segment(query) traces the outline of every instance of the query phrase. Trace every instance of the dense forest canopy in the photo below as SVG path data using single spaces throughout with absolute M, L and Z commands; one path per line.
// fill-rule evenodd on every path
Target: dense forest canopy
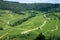
M 34 3 L 30 4 L 24 3 L 13 2 L 9 2 L 0 0 L 0 9 L 6 10 L 10 10 L 14 12 L 20 13 L 20 11 L 31 10 L 35 10 L 47 12 L 50 11 L 60 11 L 60 4 L 56 4 L 48 3 Z
M 0 0 L 0 1 L 4 1 L 2 0 Z

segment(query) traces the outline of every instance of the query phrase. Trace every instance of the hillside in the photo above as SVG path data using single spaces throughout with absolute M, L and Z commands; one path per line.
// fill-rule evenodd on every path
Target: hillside
M 38 3 L 28 4 L 24 3 L 12 2 L 4 1 L 0 1 L 0 40 L 35 40 L 40 39 L 38 37 L 42 35 L 40 35 L 41 33 L 45 36 L 45 40 L 60 40 L 60 4 L 45 3 Z
M 37 3 L 29 4 L 23 3 L 13 2 L 1 1 L 0 2 L 0 9 L 4 9 L 13 11 L 14 12 L 20 13 L 20 11 L 31 10 L 35 10 L 42 11 L 46 12 L 54 10 L 55 11 L 60 11 L 60 4 L 56 4 L 48 3 Z

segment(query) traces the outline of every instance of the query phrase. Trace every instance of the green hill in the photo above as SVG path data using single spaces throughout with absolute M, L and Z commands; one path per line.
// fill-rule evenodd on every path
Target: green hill
M 36 3 L 30 4 L 22 3 L 14 2 L 0 1 L 0 40 L 35 40 L 39 35 L 40 37 L 40 33 L 41 33 L 45 36 L 46 40 L 60 40 L 60 4 L 56 4 L 46 3 Z

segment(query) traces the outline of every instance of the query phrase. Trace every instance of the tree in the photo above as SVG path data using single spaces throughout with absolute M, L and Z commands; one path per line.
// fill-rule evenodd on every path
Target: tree
M 4 1 L 2 0 L 0 0 L 0 1 Z
M 45 36 L 41 33 L 40 34 L 35 40 L 45 40 Z
M 0 30 L 3 30 L 2 26 L 1 28 L 0 26 Z

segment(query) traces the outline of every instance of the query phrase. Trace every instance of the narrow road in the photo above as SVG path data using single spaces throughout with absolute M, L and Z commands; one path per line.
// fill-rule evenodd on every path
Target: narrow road
M 58 25 L 56 23 L 56 28 L 51 30 L 48 30 L 43 33 L 44 34 L 51 31 L 51 32 L 59 30 L 58 29 Z
M 0 37 L 0 39 L 6 36 L 7 35 L 9 34 L 7 33 L 3 35 Z
M 0 39 L 1 39 L 9 34 L 9 32 L 13 31 L 14 30 L 10 30 L 10 31 L 1 36 L 0 35 Z
M 36 28 L 29 30 L 21 32 L 21 34 L 29 33 L 30 32 L 36 30 L 38 30 L 38 28 L 42 29 L 42 28 L 46 23 L 48 21 L 44 21 L 42 25 Z M 7 33 L 1 36 L 0 35 L 0 39 L 1 39 L 9 34 L 8 31 Z M 12 31 L 12 30 L 11 29 L 11 31 Z
M 56 23 L 56 28 L 51 30 L 52 31 L 54 31 L 58 30 L 58 27 Z
M 39 26 L 41 30 L 42 30 L 47 21 L 43 21 L 45 22 L 40 26 Z
M 29 30 L 21 32 L 21 34 L 25 34 L 35 30 L 38 30 L 40 28 L 42 31 L 42 27 L 46 24 L 47 21 L 44 21 L 42 25 L 36 28 Z
M 51 19 L 48 17 L 47 18 L 45 14 L 44 16 L 45 18 L 49 20 Z

